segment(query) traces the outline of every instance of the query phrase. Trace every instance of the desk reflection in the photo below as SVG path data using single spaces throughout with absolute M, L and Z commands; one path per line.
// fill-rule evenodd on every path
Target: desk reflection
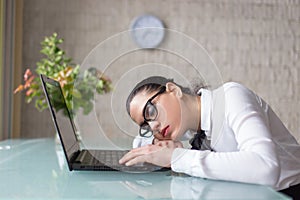
M 102 171 L 69 171 L 60 146 L 55 145 L 54 141 L 50 139 L 41 139 L 39 140 L 12 140 L 1 142 L 0 143 L 0 162 L 0 189 L 1 187 L 0 199 L 60 199 L 232 199 L 270 199 L 274 200 L 279 199 L 289 199 L 270 188 L 264 186 L 221 181 L 208 180 L 200 178 L 192 177 L 170 171 L 162 172 L 140 173 L 133 173 Z
M 139 199 L 187 199 L 191 200 L 206 199 L 283 199 L 278 196 L 274 195 L 274 191 L 270 188 L 263 186 L 252 184 L 246 184 L 234 182 L 221 181 L 211 180 L 188 176 L 183 174 L 167 171 L 169 172 L 135 173 L 111 172 L 101 172 L 100 176 L 90 176 L 90 172 L 77 172 L 76 180 L 78 176 L 89 177 L 84 181 L 89 182 L 91 191 L 94 194 L 100 191 L 99 195 L 116 198 L 133 197 Z M 64 156 L 61 151 L 56 151 L 58 156 L 57 160 L 58 160 L 61 166 L 63 160 L 62 156 Z

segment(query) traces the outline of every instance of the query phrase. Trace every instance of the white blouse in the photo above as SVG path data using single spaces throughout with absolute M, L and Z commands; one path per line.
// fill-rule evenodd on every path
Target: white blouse
M 300 146 L 271 108 L 259 97 L 250 90 L 238 83 L 230 82 L 212 91 L 201 88 L 201 129 L 205 131 L 207 137 L 211 142 L 211 146 L 214 151 L 207 150 L 203 151 L 180 148 L 175 149 L 173 153 L 171 167 L 173 171 L 185 173 L 194 176 L 205 178 L 268 185 L 277 190 L 288 188 L 290 186 L 300 183 Z

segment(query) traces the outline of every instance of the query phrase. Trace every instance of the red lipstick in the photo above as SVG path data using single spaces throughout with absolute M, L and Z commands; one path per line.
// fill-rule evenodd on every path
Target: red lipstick
M 167 126 L 163 129 L 161 131 L 162 136 L 165 137 L 169 134 L 168 133 L 169 125 Z

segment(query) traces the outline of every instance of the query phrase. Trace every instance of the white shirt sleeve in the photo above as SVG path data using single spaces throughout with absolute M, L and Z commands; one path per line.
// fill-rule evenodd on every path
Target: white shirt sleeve
M 134 148 L 136 148 L 150 144 L 152 144 L 154 137 L 152 136 L 148 138 L 144 137 L 142 137 L 138 135 L 138 136 L 135 137 L 133 141 L 132 146 Z
M 275 187 L 279 177 L 279 163 L 277 159 L 277 155 L 268 125 L 268 120 L 260 106 L 259 98 L 249 90 L 238 85 L 226 92 L 226 124 L 231 128 L 234 133 L 237 144 L 238 151 L 234 152 L 221 152 L 201 151 L 182 149 L 175 149 L 172 158 L 171 166 L 174 171 L 181 172 L 194 176 L 213 179 L 235 181 L 268 185 Z
M 135 137 L 132 144 L 132 148 L 136 148 L 150 144 L 152 144 L 154 139 L 154 136 L 148 137 L 150 138 L 142 137 L 139 135 Z M 180 141 L 183 141 L 190 140 L 193 136 L 195 134 L 189 131 L 187 131 L 182 137 L 181 139 L 180 137 Z

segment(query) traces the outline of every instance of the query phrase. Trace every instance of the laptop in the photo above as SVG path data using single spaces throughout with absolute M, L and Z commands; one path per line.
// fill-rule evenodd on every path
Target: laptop
M 119 159 L 125 155 L 130 150 L 112 150 L 98 149 L 94 150 L 90 149 L 81 149 L 80 144 L 76 136 L 76 127 L 73 119 L 71 116 L 66 104 L 65 98 L 64 98 L 60 84 L 56 81 L 44 75 L 40 75 L 41 80 L 43 89 L 47 100 L 48 105 L 55 128 L 59 136 L 63 149 L 68 166 L 70 171 L 75 170 L 88 170 L 111 171 L 145 172 L 156 171 L 162 171 L 169 170 L 169 168 L 164 168 L 147 163 L 139 164 L 132 166 L 119 165 Z M 63 112 L 65 117 L 58 117 L 59 112 Z M 54 108 L 53 104 L 60 105 Z

